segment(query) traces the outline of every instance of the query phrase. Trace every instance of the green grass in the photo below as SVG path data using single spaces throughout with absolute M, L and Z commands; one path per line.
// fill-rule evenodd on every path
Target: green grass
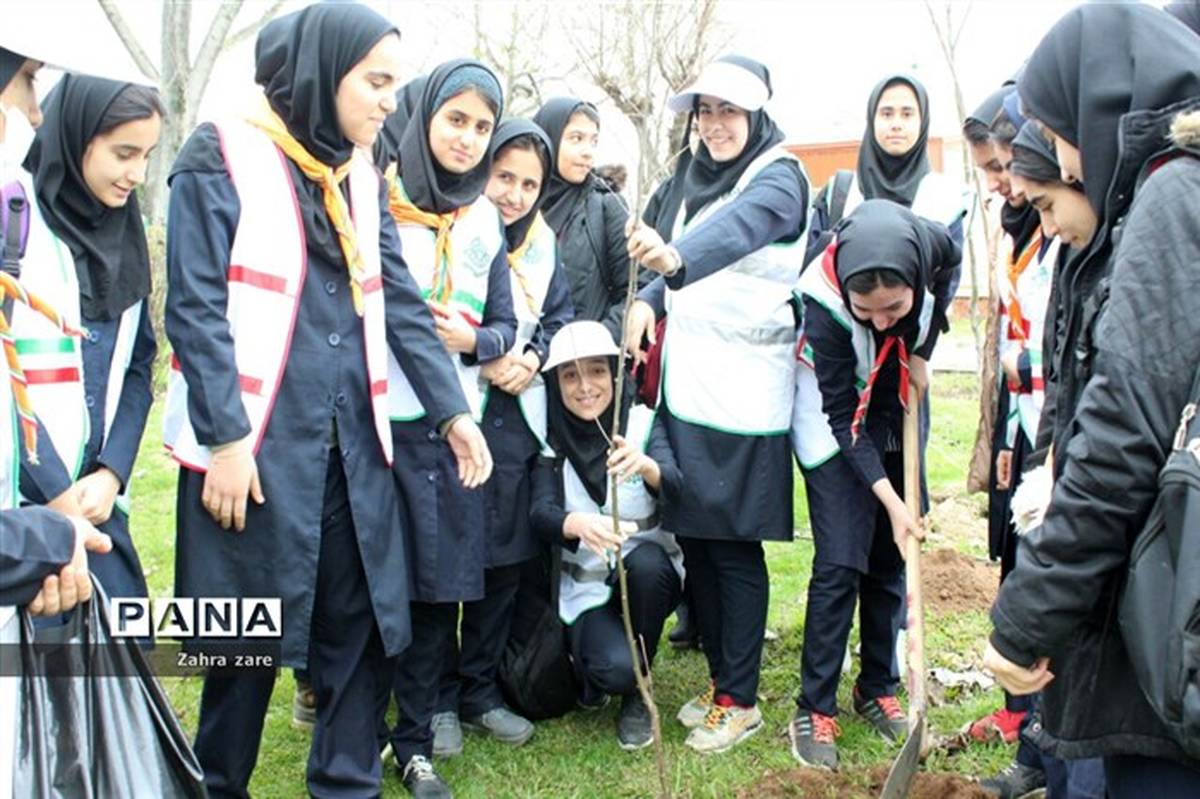
M 724 755 L 702 757 L 683 745 L 685 733 L 674 720 L 675 710 L 706 683 L 706 669 L 700 652 L 675 652 L 663 644 L 655 669 L 656 696 L 664 721 L 664 737 L 677 796 L 730 797 L 754 784 L 767 771 L 793 768 L 785 733 L 799 685 L 798 671 L 807 583 L 812 554 L 802 480 L 796 476 L 796 542 L 766 545 L 772 580 L 769 626 L 781 636 L 766 646 L 760 691 L 766 727 L 747 743 Z M 437 765 L 460 799 L 511 797 L 644 797 L 656 794 L 657 786 L 652 749 L 631 754 L 620 751 L 615 742 L 616 704 L 604 709 L 540 723 L 530 744 L 516 750 L 468 733 L 466 754 Z M 161 405 L 155 406 L 135 474 L 133 517 L 135 536 L 153 596 L 170 596 L 173 578 L 175 468 L 161 451 Z M 935 379 L 929 477 L 934 500 L 961 495 L 977 417 L 977 383 L 972 376 L 938 374 Z M 286 670 L 276 683 L 251 790 L 255 797 L 294 797 L 304 795 L 308 736 L 290 728 L 292 679 Z M 927 657 L 931 666 L 961 667 L 978 663 L 989 626 L 985 613 L 981 611 L 928 619 Z M 875 736 L 850 713 L 842 713 L 840 748 L 843 772 L 856 773 L 891 761 L 898 751 Z M 978 775 L 997 771 L 1011 759 L 1010 748 L 992 744 L 952 756 L 935 752 L 926 765 L 928 769 Z M 948 734 L 999 705 L 999 690 L 970 694 L 930 711 L 934 734 Z M 199 678 L 169 678 L 163 682 L 189 735 L 195 731 L 200 685 Z M 946 536 L 937 541 L 977 554 L 984 543 Z M 384 796 L 407 796 L 394 771 L 385 776 Z M 851 678 L 846 677 L 838 700 L 848 709 Z

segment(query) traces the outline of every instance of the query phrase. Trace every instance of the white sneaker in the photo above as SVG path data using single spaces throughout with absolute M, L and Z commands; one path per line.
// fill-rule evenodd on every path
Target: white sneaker
M 763 718 L 757 707 L 743 708 L 736 706 L 725 706 L 713 704 L 710 708 L 701 725 L 694 728 L 689 734 L 685 743 L 697 752 L 711 754 L 727 751 L 756 733 L 763 725 Z

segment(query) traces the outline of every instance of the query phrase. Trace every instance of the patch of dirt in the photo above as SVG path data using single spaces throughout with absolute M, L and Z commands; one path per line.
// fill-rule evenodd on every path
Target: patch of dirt
M 963 542 L 975 547 L 986 547 L 988 534 L 987 527 L 987 513 L 986 497 L 957 493 L 940 499 L 935 495 L 932 499 L 929 519 L 934 537 L 950 541 Z
M 854 780 L 846 773 L 797 768 L 780 771 L 768 771 L 758 783 L 737 793 L 740 799 L 873 799 L 881 794 L 888 772 L 888 766 L 878 766 Z M 909 793 L 910 799 L 989 799 L 990 795 L 975 782 L 956 774 L 920 772 L 916 777 Z
M 923 596 L 926 611 L 935 615 L 946 615 L 968 611 L 989 609 L 997 593 L 999 577 L 999 567 L 986 561 L 975 559 L 951 549 L 935 549 L 925 553 L 921 560 Z

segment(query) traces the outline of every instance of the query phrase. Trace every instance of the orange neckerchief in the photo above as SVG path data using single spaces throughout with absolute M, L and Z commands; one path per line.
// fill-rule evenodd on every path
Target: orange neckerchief
M 509 266 L 519 283 L 530 311 L 536 315 L 540 315 L 540 310 L 527 280 L 519 265 L 544 223 L 539 211 L 527 232 L 525 238 L 519 247 L 507 255 Z
M 1034 257 L 1040 250 L 1042 242 L 1042 233 L 1039 227 L 1019 258 L 1010 258 L 1008 270 L 1008 278 L 1010 286 L 1010 294 L 1007 308 L 1009 319 L 1010 332 L 1015 334 L 1023 343 L 1026 339 L 1025 322 L 1017 293 L 1017 282 Z
M 36 452 L 38 424 L 28 393 L 26 379 L 18 358 L 15 341 L 7 319 L 0 312 L 0 335 L 9 372 L 11 386 L 29 463 L 36 465 L 38 461 Z M 46 318 L 65 334 L 79 337 L 83 331 L 68 324 L 62 316 L 45 301 L 28 291 L 15 278 L 0 270 L 0 302 L 6 296 L 10 296 Z
M 470 206 L 465 206 L 444 214 L 428 212 L 417 207 L 403 195 L 396 177 L 396 167 L 394 163 L 385 172 L 388 187 L 389 211 L 398 224 L 419 224 L 436 232 L 432 291 L 430 295 L 442 304 L 448 303 L 453 292 L 451 231 L 455 222 L 469 210 Z
M 307 178 L 317 184 L 322 190 L 324 205 L 328 217 L 334 226 L 349 274 L 351 293 L 356 313 L 361 317 L 364 312 L 362 285 L 365 269 L 364 261 L 357 243 L 357 237 L 346 198 L 337 187 L 349 175 L 352 159 L 333 169 L 310 154 L 298 140 L 288 131 L 285 123 L 271 108 L 264 97 L 260 108 L 249 116 L 246 121 L 266 134 L 292 162 L 296 164 Z

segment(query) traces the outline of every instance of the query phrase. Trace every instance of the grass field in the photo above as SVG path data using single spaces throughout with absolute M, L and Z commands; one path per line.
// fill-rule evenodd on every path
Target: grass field
M 785 733 L 799 685 L 798 670 L 807 582 L 812 554 L 802 480 L 796 480 L 796 542 L 766 545 L 772 581 L 769 625 L 780 637 L 766 646 L 759 696 L 766 725 L 756 737 L 728 754 L 700 757 L 682 744 L 686 732 L 673 721 L 675 710 L 707 682 L 703 656 L 697 652 L 678 653 L 663 645 L 655 669 L 656 697 L 664 718 L 664 734 L 676 796 L 687 797 L 755 796 L 752 786 L 767 772 L 793 768 Z M 618 749 L 615 740 L 616 702 L 604 709 L 540 723 L 531 742 L 517 750 L 468 734 L 465 755 L 438 764 L 439 771 L 461 799 L 504 797 L 653 797 L 657 788 L 652 749 L 630 754 Z M 169 596 L 172 592 L 175 470 L 160 448 L 161 404 L 156 404 L 134 476 L 133 529 L 153 596 Z M 977 418 L 977 388 L 974 376 L 938 374 L 935 378 L 928 471 L 934 501 L 953 500 L 977 517 L 978 500 L 960 498 Z M 290 727 L 292 677 L 286 671 L 277 681 L 251 790 L 255 797 L 303 797 L 308 736 Z M 928 619 L 927 658 L 931 666 L 977 667 L 989 626 L 983 609 Z M 852 776 L 889 762 L 897 753 L 849 713 L 841 714 L 842 772 Z M 1009 747 L 989 744 L 952 756 L 935 752 L 925 766 L 929 769 L 985 776 L 1004 766 L 1012 757 Z M 946 734 L 999 705 L 999 689 L 965 695 L 930 712 L 934 734 Z M 975 526 L 951 525 L 939 529 L 936 516 L 930 547 L 950 547 L 980 558 L 986 551 Z M 195 731 L 200 679 L 166 679 L 166 688 L 189 735 Z M 384 796 L 407 796 L 396 774 L 387 771 Z M 840 706 L 849 708 L 850 676 L 843 678 Z

